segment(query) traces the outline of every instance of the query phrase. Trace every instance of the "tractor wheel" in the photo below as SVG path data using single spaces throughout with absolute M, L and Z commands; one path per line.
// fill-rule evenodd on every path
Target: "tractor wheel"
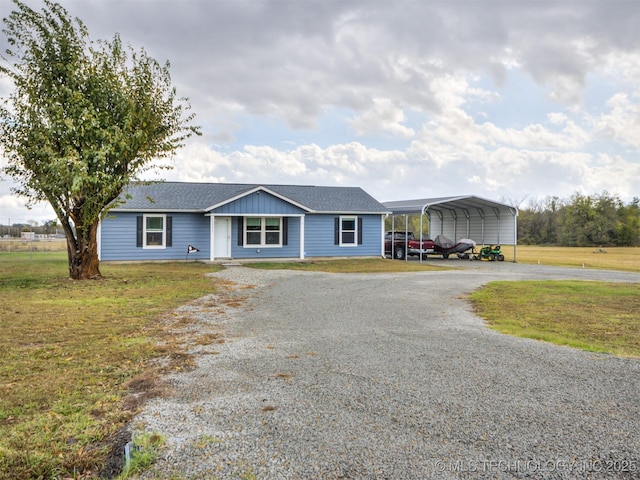
M 394 258 L 399 260 L 403 260 L 405 257 L 405 252 L 404 247 L 400 246 L 396 246 L 394 252 Z
M 499 262 L 500 261 L 504 261 L 505 257 L 503 256 L 505 255 L 499 254 L 497 258 Z

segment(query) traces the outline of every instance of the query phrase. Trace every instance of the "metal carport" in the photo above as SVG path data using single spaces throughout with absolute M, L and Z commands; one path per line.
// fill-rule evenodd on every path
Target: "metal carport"
M 517 232 L 517 221 L 518 211 L 516 207 L 475 196 L 464 196 L 418 199 L 383 202 L 393 216 L 397 215 L 420 214 L 421 230 L 423 219 L 426 215 L 429 222 L 429 233 L 432 238 L 439 234 L 446 236 L 456 241 L 460 238 L 469 238 L 474 240 L 478 245 L 499 244 L 513 245 L 513 257 L 516 262 Z

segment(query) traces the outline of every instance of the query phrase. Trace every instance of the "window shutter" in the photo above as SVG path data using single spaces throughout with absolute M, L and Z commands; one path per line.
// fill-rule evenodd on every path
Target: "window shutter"
M 172 247 L 172 217 L 167 215 L 166 220 L 166 247 Z
M 283 217 L 282 220 L 282 241 L 283 245 L 288 245 L 288 217 Z
M 357 241 L 358 245 L 362 245 L 363 243 L 363 233 L 362 229 L 363 223 L 363 219 L 362 217 L 358 217 L 358 221 L 357 225 L 358 231 L 358 236 Z
M 340 241 L 340 219 L 339 217 L 335 217 L 334 222 L 334 245 L 339 245 Z
M 237 245 L 239 246 L 243 246 L 243 217 L 238 217 L 237 222 L 238 230 L 237 234 L 238 233 L 237 237 L 238 237 L 237 241 Z
M 136 219 L 137 224 L 136 235 L 136 245 L 139 249 L 143 247 L 143 216 L 137 216 Z

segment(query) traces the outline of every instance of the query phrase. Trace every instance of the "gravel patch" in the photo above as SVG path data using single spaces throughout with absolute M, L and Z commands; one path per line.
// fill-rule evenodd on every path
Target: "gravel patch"
M 485 262 L 452 262 L 458 269 L 439 272 L 388 274 L 339 274 L 256 270 L 234 265 L 215 275 L 235 285 L 225 298 L 236 294 L 240 302 L 227 302 L 223 308 L 188 306 L 199 317 L 203 330 L 208 324 L 224 329 L 226 343 L 197 347 L 197 369 L 170 375 L 167 380 L 174 387 L 174 395 L 150 401 L 133 422 L 134 435 L 142 431 L 159 432 L 169 439 L 158 461 L 142 478 L 206 478 L 503 479 L 640 478 L 640 361 L 586 352 L 503 335 L 487 328 L 460 296 L 493 279 L 574 279 L 640 282 L 640 274 Z

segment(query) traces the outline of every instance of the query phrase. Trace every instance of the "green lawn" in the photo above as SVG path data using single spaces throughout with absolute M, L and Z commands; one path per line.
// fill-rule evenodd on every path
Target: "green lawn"
M 520 263 L 588 268 L 640 272 L 640 247 L 562 247 L 519 245 L 516 250 L 518 262 Z M 502 250 L 508 262 L 513 260 L 513 246 L 504 246 Z
M 102 265 L 101 270 L 105 278 L 97 281 L 74 282 L 67 279 L 66 253 L 50 253 L 18 254 L 0 254 L 0 302 L 3 308 L 0 335 L 0 479 L 15 479 L 71 477 L 82 472 L 95 472 L 108 453 L 108 438 L 131 417 L 132 411 L 127 409 L 127 380 L 148 376 L 149 360 L 179 348 L 179 345 L 158 344 L 166 325 L 161 322 L 167 312 L 184 303 L 213 291 L 216 285 L 203 275 L 218 268 L 197 263 Z
M 332 273 L 383 273 L 424 271 L 445 269 L 447 266 L 434 266 L 414 261 L 396 261 L 388 259 L 376 258 L 349 258 L 347 259 L 338 259 L 324 260 L 320 259 L 308 260 L 297 262 L 285 261 L 261 262 L 245 263 L 245 266 L 252 268 L 265 269 L 284 269 L 314 271 L 320 271 Z
M 490 283 L 471 294 L 477 314 L 486 319 L 490 327 L 507 334 L 546 341 L 588 350 L 632 357 L 640 357 L 640 285 L 602 282 L 567 281 L 528 281 L 512 282 L 502 281 Z

